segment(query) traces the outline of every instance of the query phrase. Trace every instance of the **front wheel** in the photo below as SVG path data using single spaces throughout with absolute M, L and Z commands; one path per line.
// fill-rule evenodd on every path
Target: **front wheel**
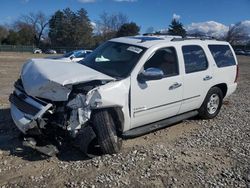
M 223 94 L 220 88 L 216 87 L 214 87 L 209 90 L 203 103 L 199 110 L 199 116 L 204 119 L 211 119 L 215 117 L 216 117 L 219 112 L 222 105 L 223 95 Z
M 100 145 L 101 149 L 104 154 L 112 154 L 117 153 L 120 151 L 122 144 L 122 140 L 117 134 L 117 132 L 114 120 L 109 111 L 105 109 L 101 110 L 99 110 L 94 112 L 92 118 L 93 116 L 93 127 L 95 131 L 97 136 L 98 144 Z

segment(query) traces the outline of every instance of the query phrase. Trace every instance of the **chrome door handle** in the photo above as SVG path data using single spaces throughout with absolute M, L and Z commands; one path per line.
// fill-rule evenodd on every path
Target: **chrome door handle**
M 176 83 L 178 82 L 175 83 L 169 87 L 169 90 L 172 90 L 180 87 L 181 86 L 183 85 L 180 83 Z
M 207 81 L 212 79 L 212 76 L 207 75 L 207 76 L 202 79 L 205 81 Z

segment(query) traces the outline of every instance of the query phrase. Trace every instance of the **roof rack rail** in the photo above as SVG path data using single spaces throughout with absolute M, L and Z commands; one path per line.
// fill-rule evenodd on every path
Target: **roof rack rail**
M 145 36 L 154 36 L 156 34 L 154 33 L 145 33 L 141 35 Z
M 167 33 L 161 33 L 155 32 L 157 33 L 145 33 L 141 35 L 146 36 L 163 36 L 170 37 L 174 37 L 179 38 L 177 37 L 181 38 L 183 36 L 177 35 L 171 35 Z
M 144 36 L 169 36 L 169 34 L 165 33 L 160 33 L 157 32 L 153 33 L 147 33 L 141 34 Z
M 174 38 L 170 41 L 177 41 L 192 40 L 215 40 L 217 39 L 213 37 L 209 37 L 205 36 L 206 37 L 188 37 L 178 38 Z

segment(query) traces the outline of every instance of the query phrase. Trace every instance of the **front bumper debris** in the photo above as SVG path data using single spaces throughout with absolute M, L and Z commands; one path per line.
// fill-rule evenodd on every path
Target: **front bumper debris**
M 37 122 L 41 119 L 44 114 L 45 113 L 52 107 L 52 103 L 47 103 L 43 101 L 36 99 L 30 97 L 23 92 L 17 89 L 16 89 L 14 93 L 10 95 L 9 100 L 11 103 L 11 115 L 14 122 L 20 131 L 25 134 L 30 129 L 34 128 L 38 126 Z
M 59 152 L 60 145 L 58 141 L 59 136 L 64 142 L 72 142 L 72 144 L 78 148 L 87 156 L 91 158 L 91 157 L 95 156 L 89 153 L 89 147 L 91 143 L 96 137 L 95 133 L 91 126 L 88 125 L 83 127 L 79 127 L 79 133 L 74 137 L 70 139 L 69 133 L 59 127 L 55 126 L 54 128 L 61 129 L 51 134 L 49 132 L 54 127 L 51 125 L 43 130 L 45 124 L 44 120 L 44 114 L 49 111 L 53 111 L 52 104 L 44 102 L 39 99 L 28 96 L 22 88 L 16 88 L 14 92 L 10 95 L 9 100 L 11 103 L 11 115 L 14 122 L 20 131 L 24 133 L 23 144 L 25 146 L 33 149 L 47 156 L 56 156 Z M 74 112 L 74 110 L 78 110 L 79 106 L 83 106 L 83 105 L 78 95 L 78 100 L 73 100 L 68 103 L 69 108 Z M 86 119 L 78 122 L 77 117 L 75 121 L 70 121 L 72 126 L 65 130 L 71 131 L 67 129 L 70 129 L 74 124 L 76 129 L 79 126 L 78 123 L 84 124 L 88 120 Z M 72 114 L 69 120 L 72 120 Z M 81 112 L 82 118 L 88 115 L 83 116 Z M 54 112 L 48 112 L 51 114 Z
M 54 156 L 59 153 L 59 151 L 57 147 L 55 145 L 49 144 L 43 146 L 39 146 L 37 145 L 37 141 L 33 138 L 24 138 L 23 143 L 24 146 L 29 147 L 41 153 L 51 157 Z

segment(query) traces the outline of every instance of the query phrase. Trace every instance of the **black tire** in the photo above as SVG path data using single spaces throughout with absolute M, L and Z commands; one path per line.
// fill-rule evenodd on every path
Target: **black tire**
M 199 113 L 199 117 L 203 119 L 211 119 L 215 117 L 216 117 L 220 110 L 222 105 L 223 98 L 223 94 L 220 88 L 216 87 L 212 87 L 208 92 L 203 103 L 198 111 Z M 215 102 L 214 103 L 212 102 L 213 98 Z M 214 104 L 214 108 L 213 106 Z
M 122 144 L 122 139 L 119 137 L 118 136 L 114 120 L 108 110 L 104 109 L 103 110 L 99 110 L 94 112 L 92 118 L 93 118 L 92 123 L 93 121 L 93 128 L 96 133 L 97 137 L 98 144 L 100 145 L 101 149 L 104 154 L 112 154 L 117 153 L 120 151 Z

